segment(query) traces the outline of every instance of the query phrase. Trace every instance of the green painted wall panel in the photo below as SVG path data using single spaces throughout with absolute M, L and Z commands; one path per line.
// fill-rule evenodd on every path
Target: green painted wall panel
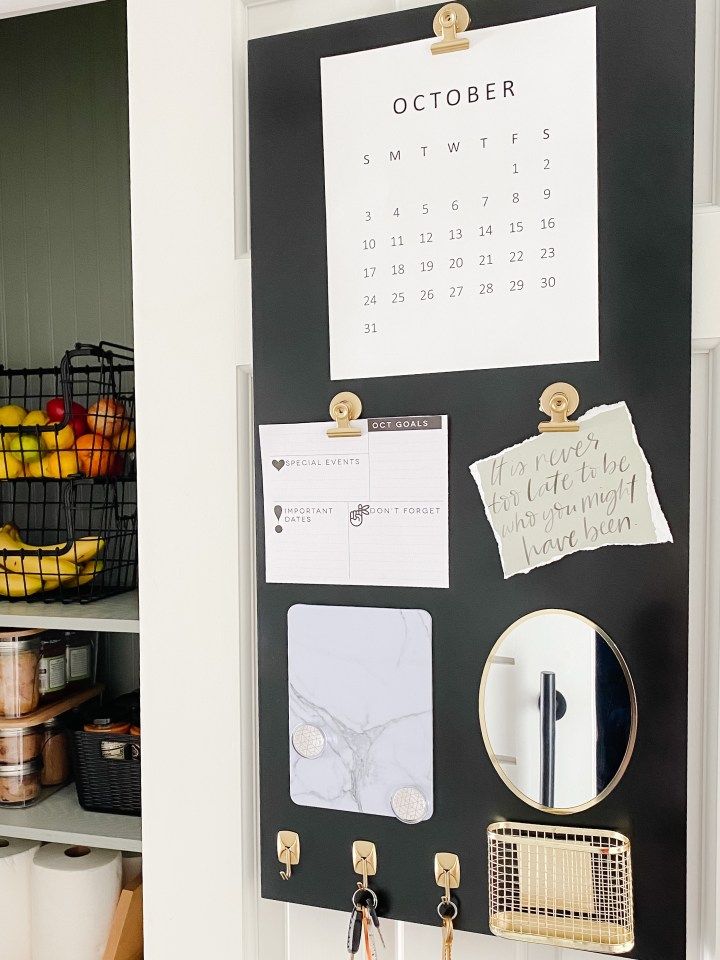
M 14 366 L 54 363 L 75 340 L 132 342 L 132 311 L 126 21 L 125 0 L 106 0 L 102 3 L 0 21 L 0 362 Z

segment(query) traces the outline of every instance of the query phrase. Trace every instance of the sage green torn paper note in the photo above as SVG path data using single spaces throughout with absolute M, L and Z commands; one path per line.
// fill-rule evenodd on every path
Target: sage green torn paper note
M 556 561 L 569 554 L 611 545 L 641 545 L 672 542 L 672 536 L 655 491 L 650 467 L 640 446 L 628 406 L 623 402 L 595 408 L 579 419 L 580 431 L 572 433 L 543 433 L 471 465 L 470 470 L 478 486 L 488 520 L 495 534 L 505 579 Z

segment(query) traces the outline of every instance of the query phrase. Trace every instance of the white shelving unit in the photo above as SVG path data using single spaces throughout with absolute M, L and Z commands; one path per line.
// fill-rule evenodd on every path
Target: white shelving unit
M 77 844 L 134 852 L 141 850 L 141 818 L 85 811 L 79 805 L 74 783 L 41 800 L 37 805 L 24 809 L 0 809 L 0 836 L 21 838 L 60 843 Z M 117 634 L 139 634 L 138 595 L 137 591 L 86 604 L 0 603 L 0 628 L 68 629 Z
M 70 784 L 44 799 L 35 806 L 22 809 L 0 809 L 0 836 L 28 839 L 48 842 L 85 845 L 131 852 L 141 852 L 141 817 L 136 817 L 85 811 L 78 803 L 75 785 Z
M 98 631 L 105 633 L 139 633 L 138 604 L 138 595 L 135 591 L 86 604 L 51 604 L 22 602 L 4 603 L 0 606 L 0 627 L 19 628 L 60 629 Z

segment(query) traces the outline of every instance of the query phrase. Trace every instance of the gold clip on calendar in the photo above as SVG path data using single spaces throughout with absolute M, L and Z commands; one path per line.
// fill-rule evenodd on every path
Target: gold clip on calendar
M 452 2 L 446 4 L 437 11 L 433 23 L 433 28 L 436 35 L 441 39 L 430 47 L 433 55 L 470 49 L 469 39 L 465 37 L 458 37 L 458 33 L 462 33 L 468 29 L 470 22 L 470 16 L 468 10 L 460 3 Z

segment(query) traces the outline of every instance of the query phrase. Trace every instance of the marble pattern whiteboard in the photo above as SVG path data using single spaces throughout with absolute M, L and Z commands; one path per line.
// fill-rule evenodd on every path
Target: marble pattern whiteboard
M 292 800 L 300 805 L 394 817 L 411 823 L 430 818 L 433 806 L 432 619 L 425 610 L 296 605 L 288 611 L 288 650 L 290 791 Z

